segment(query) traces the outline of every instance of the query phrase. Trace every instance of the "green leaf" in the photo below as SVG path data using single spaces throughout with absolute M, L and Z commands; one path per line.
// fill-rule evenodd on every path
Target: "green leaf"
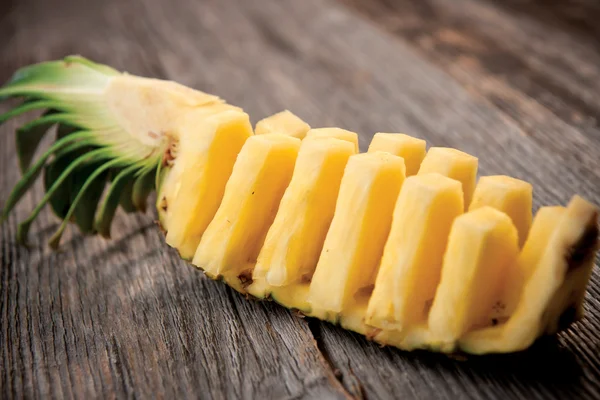
M 24 67 L 16 71 L 10 81 L 0 88 L 0 98 L 12 96 L 33 96 L 41 98 L 61 98 L 101 94 L 108 81 L 116 73 L 107 67 L 103 68 L 96 64 L 97 68 L 91 67 L 92 62 L 81 58 L 72 58 L 67 60 L 44 62 Z
M 136 165 L 132 165 L 122 170 L 115 176 L 101 205 L 97 214 L 95 222 L 95 230 L 105 238 L 110 238 L 110 227 L 121 198 L 121 193 L 126 184 L 131 180 L 138 166 Z
M 36 100 L 32 101 L 27 101 L 3 114 L 0 115 L 0 125 L 10 119 L 28 112 L 31 111 L 45 109 L 52 109 L 56 107 L 57 103 L 53 101 L 45 100 Z
M 44 168 L 44 185 L 45 191 L 48 191 L 53 184 L 67 167 L 79 156 L 90 150 L 90 146 L 85 146 L 77 149 L 71 149 L 67 148 L 56 151 L 54 155 L 54 160 Z M 69 176 L 57 190 L 56 194 L 50 198 L 49 203 L 52 210 L 59 219 L 64 219 L 71 203 L 71 196 L 73 184 L 72 176 Z M 58 126 L 56 134 L 57 141 L 75 132 L 75 128 L 61 124 Z
M 74 170 L 87 163 L 112 158 L 113 156 L 111 149 L 100 148 L 80 156 L 67 167 L 56 180 L 45 194 L 41 201 L 39 202 L 31 213 L 29 217 L 18 226 L 17 237 L 18 242 L 23 243 L 26 241 L 29 229 L 32 223 L 48 201 L 57 191 L 61 185 L 69 176 Z M 71 216 L 73 208 L 73 203 L 65 217 L 66 220 Z M 63 138 L 67 139 L 73 135 Z
M 89 184 L 89 187 L 83 193 L 73 213 L 75 222 L 83 234 L 92 233 L 94 230 L 94 219 L 97 207 L 103 192 L 105 188 L 108 172 L 104 172 Z M 103 165 L 97 163 L 84 166 L 74 171 L 71 178 L 72 185 L 70 193 L 70 205 L 74 203 L 77 196 L 82 190 L 83 186 L 91 175 Z
M 13 188 L 8 198 L 2 213 L 2 217 L 1 221 L 5 220 L 10 212 L 32 185 L 44 166 L 48 158 L 54 153 L 60 150 L 73 150 L 90 144 L 93 140 L 93 135 L 88 132 L 79 132 L 67 137 L 61 139 L 53 144 L 40 158 L 37 162 L 26 171 L 22 177 Z
M 155 168 L 149 168 L 144 170 L 136 177 L 135 182 L 133 186 L 132 197 L 132 202 L 135 208 L 145 213 L 147 208 L 147 198 L 154 188 L 155 184 Z
M 134 179 L 129 179 L 124 186 L 121 192 L 119 202 L 124 211 L 128 213 L 132 213 L 136 211 L 136 209 L 133 203 L 132 198 Z
M 118 158 L 107 162 L 95 170 L 88 177 L 75 197 L 65 219 L 63 221 L 60 226 L 50 239 L 49 242 L 50 246 L 55 249 L 59 246 L 60 240 L 70 218 L 73 214 L 87 191 L 94 182 L 98 178 L 112 167 L 115 167 L 126 162 L 124 159 Z M 96 155 L 102 158 L 100 151 Z M 92 151 L 88 156 L 93 153 Z M 99 149 L 105 151 L 105 149 Z M 83 157 L 79 158 L 83 160 Z
M 101 64 L 96 63 L 91 61 L 90 60 L 79 55 L 71 55 L 64 58 L 64 62 L 78 63 L 86 66 L 93 69 L 106 75 L 113 76 L 120 75 L 121 73 L 115 69 L 107 65 Z
M 17 153 L 19 160 L 19 165 L 22 172 L 29 168 L 30 164 L 41 141 L 52 126 L 58 123 L 65 124 L 69 124 L 68 119 L 68 114 L 61 113 L 54 110 L 49 110 L 39 118 L 23 126 L 16 131 L 16 143 Z
M 65 180 L 65 182 L 56 189 L 56 194 L 50 198 L 49 202 L 51 209 L 59 219 L 64 219 L 67 213 L 71 203 L 72 180 L 70 177 Z M 72 154 L 66 154 L 57 158 L 44 167 L 44 190 L 47 192 L 62 174 L 75 159 L 77 157 Z

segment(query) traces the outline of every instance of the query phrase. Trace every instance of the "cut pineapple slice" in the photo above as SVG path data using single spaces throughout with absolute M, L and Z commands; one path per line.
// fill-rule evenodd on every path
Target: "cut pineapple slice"
M 418 173 L 420 174 L 433 173 L 438 173 L 456 180 L 461 183 L 464 196 L 464 201 L 465 211 L 469 207 L 475 186 L 478 166 L 478 159 L 468 154 L 452 148 L 432 147 L 427 153 L 422 163 Z
M 181 168 L 176 184 L 172 191 L 173 202 L 164 204 L 168 211 L 166 226 L 167 231 L 166 238 L 167 243 L 178 250 L 182 258 L 191 260 L 206 228 L 212 220 L 218 208 L 238 154 L 246 140 L 252 135 L 252 129 L 247 114 L 239 111 L 227 111 L 203 119 L 200 124 L 192 123 L 185 135 L 181 136 L 177 168 Z
M 338 128 L 319 128 L 309 130 L 306 137 L 318 138 L 327 137 L 335 138 L 347 141 L 353 143 L 355 147 L 355 152 L 359 152 L 358 137 L 357 133 L 349 131 L 344 129 Z
M 383 152 L 375 152 L 352 156 L 347 165 L 342 181 L 334 216 L 328 233 L 310 286 L 309 301 L 312 307 L 312 314 L 324 319 L 337 320 L 338 316 L 361 289 L 366 290 L 373 285 L 377 269 L 389 231 L 394 203 L 405 177 L 405 167 L 402 158 Z
M 420 174 L 406 179 L 395 206 L 392 227 L 385 248 L 374 290 L 367 309 L 366 323 L 377 328 L 400 330 L 425 321 L 439 281 L 443 257 L 452 223 L 463 211 L 463 195 L 460 182 L 436 173 Z
M 222 202 L 201 240 L 194 257 L 193 264 L 203 269 L 210 276 L 214 278 L 224 275 L 229 284 L 240 290 L 243 283 L 248 281 L 267 232 L 275 216 L 282 196 L 290 181 L 301 141 L 288 135 L 278 134 L 255 135 L 247 140 L 239 155 L 230 178 L 226 186 Z
M 475 189 L 469 210 L 474 210 L 486 206 L 490 206 L 505 213 L 510 217 L 518 232 L 519 238 L 519 246 L 522 247 L 528 235 L 532 219 L 532 195 L 533 189 L 531 184 L 521 180 L 506 176 L 485 176 L 480 178 Z
M 518 261 L 521 266 L 530 265 L 524 272 L 525 282 L 516 310 L 506 323 L 493 327 L 474 331 L 466 335 L 458 342 L 462 350 L 475 354 L 520 351 L 530 346 L 536 338 L 542 334 L 552 334 L 581 318 L 583 314 L 582 304 L 585 294 L 585 287 L 594 264 L 594 254 L 598 247 L 598 209 L 576 195 L 571 201 L 566 210 L 562 211 L 554 207 L 540 210 L 534 220 L 531 232 L 521 253 Z
M 519 250 L 516 229 L 507 215 L 490 207 L 486 206 L 457 217 L 452 226 L 444 259 L 441 279 L 428 319 L 433 341 L 448 350 L 452 350 L 457 339 L 473 327 L 490 325 L 492 308 L 502 292 L 509 269 L 514 268 Z
M 291 182 L 284 195 L 275 220 L 268 233 L 253 274 L 253 280 L 266 279 L 268 284 L 277 287 L 310 280 L 316 266 L 334 212 L 340 184 L 348 158 L 355 153 L 354 146 L 349 142 L 333 138 L 323 138 L 318 140 L 307 138 L 301 146 Z
M 373 138 L 367 152 L 380 151 L 385 151 L 403 158 L 406 168 L 406 176 L 416 175 L 426 154 L 426 141 L 408 135 L 397 133 L 376 133 Z
M 255 134 L 259 135 L 271 133 L 277 133 L 286 134 L 303 140 L 307 132 L 311 129 L 309 125 L 297 116 L 288 110 L 285 110 L 263 119 L 256 124 L 255 130 Z

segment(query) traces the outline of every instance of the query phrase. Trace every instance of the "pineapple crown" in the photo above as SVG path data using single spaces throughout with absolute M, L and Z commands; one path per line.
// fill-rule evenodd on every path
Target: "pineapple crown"
M 173 110 L 182 105 L 191 107 L 215 100 L 213 96 L 182 87 L 172 82 L 141 78 L 119 72 L 107 66 L 95 63 L 79 56 L 70 56 L 60 61 L 45 62 L 21 68 L 0 90 L 0 99 L 21 98 L 21 103 L 0 116 L 0 124 L 11 118 L 33 111 L 42 111 L 41 116 L 16 129 L 16 149 L 22 177 L 10 193 L 2 212 L 1 221 L 5 221 L 10 212 L 42 173 L 45 194 L 28 217 L 19 224 L 17 239 L 24 244 L 31 225 L 44 206 L 49 203 L 52 210 L 63 221 L 48 243 L 56 249 L 68 222 L 73 220 L 83 233 L 99 233 L 106 237 L 110 236 L 110 227 L 118 204 L 126 211 L 145 211 L 148 196 L 158 185 L 165 156 L 170 154 L 173 134 L 168 127 L 143 125 L 144 121 L 153 120 L 144 104 L 136 104 L 136 100 L 148 98 L 156 103 L 170 96 Z M 54 142 L 34 161 L 34 156 L 42 140 L 50 131 L 56 135 Z M 131 88 L 142 88 L 141 94 L 133 99 L 127 96 Z M 142 122 L 135 127 L 130 124 L 137 119 Z M 172 113 L 165 116 L 163 120 L 174 119 Z M 123 107 L 125 100 L 131 108 Z M 164 108 L 164 103 L 155 106 Z

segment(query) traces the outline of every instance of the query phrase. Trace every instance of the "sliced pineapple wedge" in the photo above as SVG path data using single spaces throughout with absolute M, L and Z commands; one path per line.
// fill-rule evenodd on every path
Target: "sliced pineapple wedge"
M 407 178 L 395 206 L 392 227 L 385 249 L 372 296 L 369 301 L 366 317 L 366 323 L 377 328 L 404 331 L 411 327 L 425 322 L 440 278 L 443 258 L 449 233 L 454 219 L 463 212 L 463 195 L 460 182 L 454 180 L 436 173 L 418 175 Z
M 431 147 L 427 153 L 419 169 L 419 174 L 438 173 L 458 181 L 462 184 L 462 188 L 464 196 L 464 201 L 465 211 L 469 207 L 476 183 L 478 164 L 478 158 L 453 148 Z
M 457 217 L 453 224 L 444 258 L 441 280 L 435 294 L 435 298 L 428 317 L 428 325 L 431 332 L 431 342 L 448 352 L 453 350 L 458 339 L 465 333 L 475 327 L 487 326 L 491 324 L 493 308 L 501 295 L 511 268 L 515 265 L 519 249 L 516 229 L 507 215 L 490 207 L 485 206 Z
M 469 209 L 471 211 L 481 207 L 490 206 L 505 213 L 510 217 L 518 232 L 519 238 L 519 247 L 523 246 L 528 235 L 532 220 L 532 212 L 533 190 L 532 185 L 527 182 L 515 178 L 499 175 L 497 176 L 485 176 L 480 178 L 476 186 Z
M 182 258 L 191 259 L 194 255 L 204 231 L 212 220 L 221 202 L 227 181 L 228 181 L 238 154 L 245 142 L 253 133 L 247 114 L 239 111 L 225 111 L 205 118 L 198 125 L 196 118 L 185 129 L 189 130 L 189 134 L 183 135 L 179 143 L 178 162 L 173 173 L 173 179 L 167 181 L 167 185 L 175 184 L 174 190 L 166 190 L 163 198 L 159 200 L 167 212 L 165 223 L 167 243 L 178 250 Z M 173 200 L 167 201 L 167 193 L 171 194 Z
M 352 304 L 361 291 L 369 293 L 372 289 L 385 242 L 389 232 L 394 204 L 405 177 L 405 167 L 402 158 L 383 152 L 373 152 L 353 156 L 349 159 L 342 181 L 335 211 L 310 287 L 308 300 L 312 308 L 311 314 L 330 321 L 337 321 L 340 314 Z
M 355 147 L 355 152 L 359 151 L 358 137 L 357 133 L 349 131 L 344 129 L 338 128 L 318 128 L 309 130 L 306 136 L 308 138 L 335 138 L 347 141 L 353 143 Z
M 293 291 L 300 284 L 310 282 L 320 254 L 330 224 L 333 217 L 340 184 L 348 158 L 356 152 L 352 143 L 334 138 L 307 138 L 301 145 L 291 182 L 282 199 L 277 215 L 268 233 L 253 273 L 253 283 L 248 289 L 249 293 L 262 298 L 275 290 L 274 298 L 279 298 L 282 292 Z M 294 305 L 294 308 L 305 309 L 300 305 Z
M 386 151 L 403 158 L 405 164 L 407 177 L 417 174 L 421 164 L 426 154 L 426 144 L 425 140 L 419 139 L 405 134 L 395 133 L 376 133 L 373 138 L 368 148 L 368 152 L 381 151 Z
M 235 290 L 243 290 L 244 285 L 250 282 L 253 269 L 268 230 L 277 212 L 280 201 L 290 181 L 301 142 L 299 139 L 283 134 L 266 134 L 251 136 L 243 146 L 226 187 L 222 201 L 213 219 L 206 229 L 198 246 L 192 263 L 203 269 L 207 275 L 213 278 L 223 277 Z
M 285 110 L 278 113 L 274 114 L 259 121 L 256 125 L 254 134 L 259 135 L 271 133 L 277 133 L 286 134 L 303 140 L 310 128 L 310 126 L 304 121 L 288 110 Z

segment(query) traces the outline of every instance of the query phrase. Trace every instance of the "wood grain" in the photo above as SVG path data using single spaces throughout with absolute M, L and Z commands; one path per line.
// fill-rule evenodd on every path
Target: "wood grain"
M 76 53 L 136 74 L 170 79 L 216 94 L 247 110 L 254 121 L 287 107 L 315 126 L 339 126 L 359 132 L 363 150 L 375 131 L 402 131 L 427 139 L 430 145 L 457 147 L 480 157 L 481 174 L 503 173 L 526 179 L 535 184 L 535 206 L 566 203 L 575 192 L 600 205 L 600 134 L 598 126 L 600 82 L 598 31 L 592 21 L 598 10 L 590 5 L 589 14 L 562 14 L 559 4 L 547 9 L 534 2 L 420 1 L 329 1 L 143 0 L 94 2 L 25 0 L 0 3 L 0 80 L 5 80 L 19 66 Z M 153 222 L 155 215 L 118 215 L 111 240 L 80 236 L 75 230 L 64 238 L 62 251 L 54 254 L 44 245 L 58 222 L 47 210 L 32 227 L 29 250 L 15 245 L 16 225 L 42 196 L 38 185 L 1 228 L 0 313 L 0 398 L 347 398 L 600 398 L 600 310 L 599 275 L 595 271 L 589 291 L 586 319 L 561 336 L 540 341 L 530 350 L 520 354 L 460 360 L 422 352 L 408 353 L 375 345 L 361 337 L 317 320 L 303 319 L 271 303 L 248 301 L 222 284 L 207 279 L 168 249 Z M 0 127 L 0 205 L 18 178 L 12 132 L 25 118 Z

